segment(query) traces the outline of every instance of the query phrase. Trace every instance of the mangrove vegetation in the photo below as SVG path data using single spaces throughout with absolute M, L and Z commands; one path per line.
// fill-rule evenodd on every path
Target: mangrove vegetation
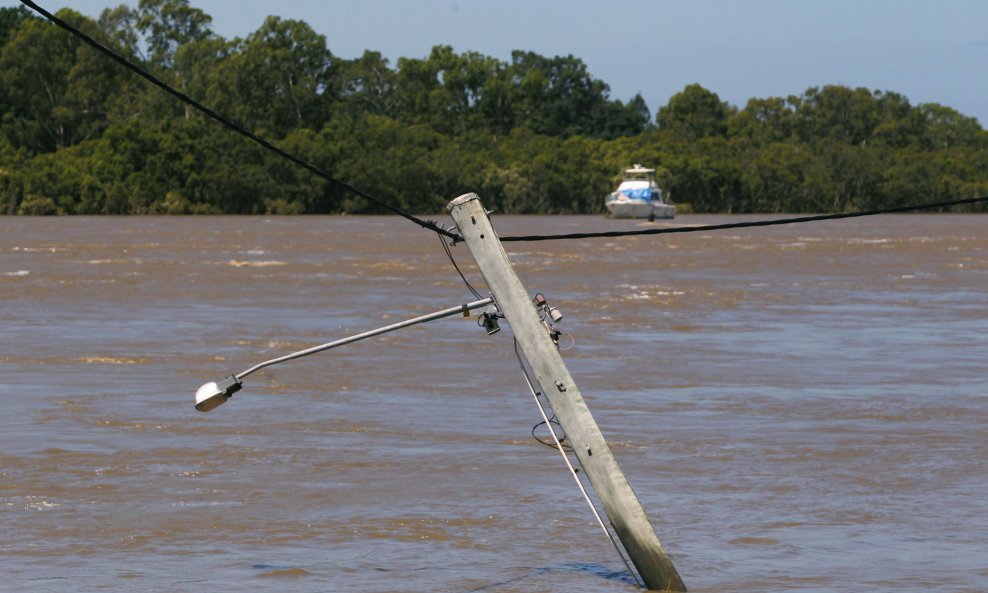
M 211 31 L 211 17 L 185 0 L 141 0 L 136 7 L 118 6 L 92 18 L 64 8 L 58 16 L 186 94 L 342 180 L 386 202 L 412 212 L 437 213 L 453 197 L 472 190 L 501 213 L 598 213 L 623 168 L 637 162 L 655 167 L 661 187 L 685 211 L 750 213 L 850 211 L 988 195 L 988 134 L 975 119 L 942 104 L 914 104 L 897 92 L 830 85 L 807 89 L 798 95 L 750 99 L 743 107 L 730 105 L 699 84 L 688 85 L 652 115 L 641 95 L 622 102 L 575 55 L 549 57 L 518 49 L 508 61 L 438 45 L 424 58 L 400 58 L 394 65 L 373 49 L 352 60 L 333 55 L 326 38 L 303 21 L 269 17 L 258 30 L 242 38 L 226 39 Z M 282 159 L 198 113 L 64 31 L 23 8 L 0 8 L 0 214 L 374 213 L 378 207 Z M 649 65 L 655 76 L 662 76 L 662 62 Z

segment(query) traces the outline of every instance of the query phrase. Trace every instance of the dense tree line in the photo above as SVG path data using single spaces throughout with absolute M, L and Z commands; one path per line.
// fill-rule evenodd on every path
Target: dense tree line
M 185 0 L 141 0 L 137 7 L 108 8 L 95 20 L 65 8 L 57 15 L 142 66 L 176 88 L 369 194 L 413 212 L 437 212 L 453 197 L 472 190 L 500 212 L 598 212 L 624 167 L 637 162 L 657 167 L 660 183 L 673 200 L 698 212 L 778 212 L 845 211 L 988 194 L 988 134 L 975 119 L 938 104 L 913 105 L 898 93 L 829 85 L 784 98 L 752 99 L 739 109 L 695 83 L 672 97 L 653 119 L 640 95 L 625 103 L 609 97 L 609 85 L 591 76 L 580 58 L 515 51 L 508 61 L 437 45 L 426 58 L 400 58 L 394 66 L 374 50 L 348 61 L 332 54 L 325 38 L 302 21 L 271 17 L 246 38 L 225 39 L 211 31 L 211 17 Z M 376 212 L 375 206 L 284 161 L 222 127 L 120 67 L 73 36 L 21 8 L 0 8 L 0 213 L 44 214 Z M 649 76 L 662 75 L 657 64 Z

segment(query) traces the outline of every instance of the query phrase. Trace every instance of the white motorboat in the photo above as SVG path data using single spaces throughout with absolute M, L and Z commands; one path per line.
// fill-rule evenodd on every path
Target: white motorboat
M 675 206 L 664 203 L 662 193 L 655 180 L 655 169 L 646 168 L 639 164 L 625 170 L 622 181 L 616 190 L 606 197 L 605 204 L 610 216 L 616 218 L 647 218 L 651 220 L 658 218 L 672 219 L 675 215 Z

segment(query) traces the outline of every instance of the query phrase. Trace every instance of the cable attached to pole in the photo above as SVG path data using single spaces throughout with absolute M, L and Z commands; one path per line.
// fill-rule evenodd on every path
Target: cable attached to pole
M 456 271 L 469 291 L 478 299 L 483 298 L 480 293 L 476 290 L 466 278 L 464 274 L 459 267 L 454 258 L 449 245 L 447 243 L 445 238 L 439 235 L 439 239 L 446 255 Z

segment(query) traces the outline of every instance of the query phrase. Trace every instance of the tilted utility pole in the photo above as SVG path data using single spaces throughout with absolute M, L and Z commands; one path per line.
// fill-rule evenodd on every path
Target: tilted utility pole
M 620 540 L 647 587 L 654 590 L 686 591 L 685 586 L 661 544 L 640 502 L 620 468 L 546 328 L 540 319 L 532 300 L 515 273 L 499 239 L 477 195 L 472 193 L 455 198 L 447 207 L 489 288 L 496 304 L 507 321 L 554 412 Z

